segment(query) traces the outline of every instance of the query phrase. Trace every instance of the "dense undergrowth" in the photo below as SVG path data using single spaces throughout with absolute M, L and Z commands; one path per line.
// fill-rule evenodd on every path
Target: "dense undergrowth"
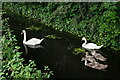
M 11 3 L 3 3 L 3 10 L 7 11 L 8 14 L 12 13 L 13 14 L 17 14 L 22 16 L 26 18 L 27 19 L 32 19 L 38 21 L 36 22 L 41 22 L 45 24 L 45 25 L 52 26 L 52 27 L 61 31 L 65 31 L 81 37 L 85 36 L 87 39 L 98 44 L 98 45 L 103 44 L 105 48 L 105 46 L 110 47 L 116 49 L 120 49 L 120 26 L 119 28 L 120 22 L 120 12 L 119 14 L 120 6 L 120 2 L 93 2 L 95 3 L 89 2 L 78 2 L 80 3 L 72 2 L 57 2 L 59 3 L 51 2 L 46 2 L 48 3 L 42 2 L 43 3 L 38 2 L 34 3 L 28 2 L 15 3 L 9 2 Z
M 51 75 L 53 75 L 52 71 L 49 71 L 51 70 L 47 67 L 49 66 L 44 66 L 44 72 L 41 72 L 43 71 L 37 69 L 36 66 L 37 65 L 33 62 L 35 61 L 29 60 L 29 63 L 28 64 L 24 64 L 24 62 L 25 60 L 19 56 L 23 53 L 18 51 L 20 47 L 16 45 L 18 44 L 17 43 L 16 40 L 17 42 L 15 35 L 12 35 L 12 31 L 10 30 L 8 26 L 9 26 L 7 22 L 8 19 L 5 19 L 3 25 L 3 34 L 1 42 L 2 44 L 2 49 L 1 47 L 0 51 L 2 51 L 3 60 L 2 61 L 2 71 L 0 73 L 0 77 L 1 75 L 0 79 L 28 79 L 26 80 L 32 79 L 36 79 L 41 80 L 45 79 L 50 78 Z

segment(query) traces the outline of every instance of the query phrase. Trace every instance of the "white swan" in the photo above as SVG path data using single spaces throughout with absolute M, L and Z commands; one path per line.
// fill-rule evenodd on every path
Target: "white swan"
M 23 43 L 27 45 L 34 45 L 32 46 L 40 44 L 44 39 L 44 38 L 41 39 L 33 38 L 27 41 L 26 40 L 26 31 L 24 30 L 23 29 L 21 34 L 25 34 L 24 35 Z
M 82 47 L 88 50 L 100 49 L 103 45 L 99 46 L 95 45 L 97 44 L 91 43 L 87 43 L 87 41 L 85 37 L 84 37 L 81 39 L 85 41 L 82 45 Z

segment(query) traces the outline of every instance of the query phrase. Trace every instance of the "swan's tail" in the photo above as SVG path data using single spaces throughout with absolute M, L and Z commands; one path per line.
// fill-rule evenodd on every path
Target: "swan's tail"
M 99 46 L 97 46 L 96 49 L 100 49 L 103 45 Z
M 40 40 L 43 41 L 45 39 L 43 38 Z
M 43 38 L 39 40 L 39 44 L 40 43 L 45 39 Z
M 102 44 L 101 47 L 103 46 Z

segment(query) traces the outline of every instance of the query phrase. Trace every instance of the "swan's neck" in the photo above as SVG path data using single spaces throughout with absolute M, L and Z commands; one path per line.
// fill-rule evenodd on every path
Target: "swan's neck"
M 84 40 L 85 42 L 81 45 L 85 46 L 87 44 L 87 40 L 86 39 Z
M 24 32 L 24 36 L 23 43 L 27 42 L 26 41 L 26 32 Z

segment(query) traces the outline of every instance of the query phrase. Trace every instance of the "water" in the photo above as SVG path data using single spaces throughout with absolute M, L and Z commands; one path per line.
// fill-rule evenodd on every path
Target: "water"
M 21 22 L 22 21 L 17 20 L 14 18 L 10 18 L 10 28 L 14 31 L 13 34 L 15 34 L 18 41 L 17 41 L 19 46 L 21 47 L 20 51 L 24 53 L 22 56 L 25 60 L 25 64 L 26 62 L 27 64 L 28 60 L 34 60 L 37 65 L 38 70 L 39 69 L 43 69 L 43 66 L 49 66 L 49 68 L 53 71 L 54 75 L 54 76 L 51 77 L 51 80 L 54 79 L 58 80 L 59 79 L 63 80 L 64 79 L 84 79 L 88 78 L 87 79 L 91 78 L 96 79 L 119 79 L 120 73 L 120 51 L 115 51 L 109 48 L 101 48 L 102 55 L 107 58 L 107 61 L 103 62 L 103 63 L 108 65 L 108 68 L 103 71 L 102 69 L 102 71 L 94 69 L 84 66 L 84 63 L 80 61 L 83 56 L 83 54 L 75 55 L 72 52 L 74 48 L 81 47 L 82 43 L 80 42 L 81 40 L 74 37 L 72 36 L 74 35 L 68 35 L 58 32 L 55 31 L 49 28 L 45 28 L 45 29 L 39 31 L 35 31 L 27 30 L 27 40 L 33 37 L 42 38 L 46 35 L 55 33 L 63 36 L 63 38 L 54 40 L 54 39 L 45 38 L 45 40 L 40 44 L 45 48 L 32 49 L 28 47 L 28 54 L 25 53 L 25 49 L 22 43 L 23 37 L 24 36 L 20 34 L 23 29 L 25 29 L 26 25 L 22 23 Z M 21 25 L 17 25 L 20 24 L 21 23 Z M 76 39 L 73 39 L 74 38 Z

